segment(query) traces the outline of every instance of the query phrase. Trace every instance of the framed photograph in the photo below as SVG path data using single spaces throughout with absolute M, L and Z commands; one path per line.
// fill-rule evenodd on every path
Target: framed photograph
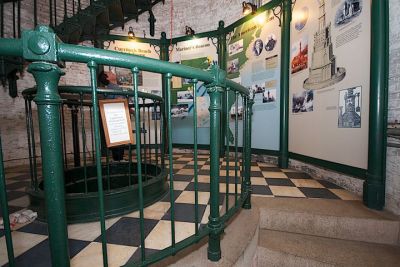
M 99 100 L 99 105 L 105 136 L 107 147 L 112 147 L 127 144 L 133 144 L 134 140 L 133 137 L 129 111 L 128 103 L 127 99 L 106 99 L 104 100 Z

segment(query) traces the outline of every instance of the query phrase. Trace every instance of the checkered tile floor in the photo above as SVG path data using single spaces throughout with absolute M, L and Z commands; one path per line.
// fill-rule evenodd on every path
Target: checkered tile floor
M 313 179 L 307 174 L 288 169 L 282 169 L 270 164 L 259 162 L 252 162 L 251 171 L 251 177 L 253 196 L 264 197 L 286 197 L 358 200 L 358 197 L 329 182 Z M 194 189 L 194 181 L 193 174 L 194 164 L 192 155 L 186 154 L 174 155 L 174 188 L 176 231 L 176 243 L 193 234 L 195 230 Z M 109 266 L 120 266 L 130 261 L 140 260 L 139 215 L 138 211 L 124 216 L 106 220 Z M 51 266 L 50 260 L 48 235 L 46 223 L 34 222 L 29 224 L 16 227 L 12 233 L 17 266 Z M 100 231 L 100 226 L 98 222 L 69 225 L 68 230 L 71 266 L 102 266 Z M 170 230 L 171 228 L 169 194 L 164 199 L 144 209 L 145 223 L 145 234 L 146 254 L 149 255 L 170 245 L 171 241 Z M 29 186 L 29 168 L 6 169 L 7 187 L 10 213 L 26 208 L 29 204 L 28 198 L 25 192 L 25 187 Z M 204 227 L 208 220 L 209 208 L 209 174 L 210 164 L 208 155 L 199 155 L 198 162 L 199 174 L 198 178 L 199 202 L 198 217 L 201 221 L 200 227 Z M 220 193 L 220 205 L 223 205 L 226 188 L 226 163 L 223 161 L 221 168 Z M 0 266 L 7 266 L 7 257 L 5 243 L 4 230 L 0 230 Z M 235 192 L 234 176 L 234 162 L 230 162 L 229 194 Z M 240 193 L 240 180 L 237 189 Z

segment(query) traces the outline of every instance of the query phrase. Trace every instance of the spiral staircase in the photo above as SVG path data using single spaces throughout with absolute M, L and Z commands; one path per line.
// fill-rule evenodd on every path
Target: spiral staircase
M 152 11 L 153 7 L 161 2 L 164 4 L 166 0 L 91 0 L 87 7 L 81 8 L 81 0 L 76 3 L 72 2 L 73 15 L 69 17 L 65 14 L 62 22 L 53 27 L 55 32 L 64 43 L 76 44 L 80 42 L 90 40 L 95 41 L 99 36 L 109 34 L 110 30 L 119 27 L 124 28 L 125 23 L 132 20 L 138 21 L 140 15 L 147 12 L 149 13 L 150 35 L 154 37 L 154 30 L 156 19 Z M 17 96 L 17 83 L 18 77 L 17 73 L 22 72 L 23 68 L 23 60 L 18 57 L 0 57 L 0 81 L 5 88 L 8 84 L 9 94 L 13 98 Z M 19 29 L 14 32 L 14 38 L 20 37 L 20 7 L 21 9 L 20 1 L 14 1 L 12 8 L 18 12 L 13 12 L 14 26 L 12 21 L 2 21 L 1 26 L 1 37 L 4 37 L 4 28 L 12 27 Z M 0 12 L 2 17 L 8 6 L 2 1 Z M 58 5 L 64 5 L 64 11 L 72 8 L 67 6 L 67 1 L 59 1 Z

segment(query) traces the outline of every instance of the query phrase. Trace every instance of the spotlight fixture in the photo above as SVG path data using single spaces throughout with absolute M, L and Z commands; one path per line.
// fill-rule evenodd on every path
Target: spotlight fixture
M 248 2 L 243 1 L 242 4 L 243 15 L 254 14 L 256 12 L 257 8 L 257 6 L 255 4 Z
M 131 27 L 129 27 L 128 35 L 129 39 L 135 39 L 135 35 L 133 31 L 133 28 Z
M 194 35 L 195 33 L 195 32 L 191 27 L 187 26 L 185 26 L 185 34 L 189 36 L 190 35 Z

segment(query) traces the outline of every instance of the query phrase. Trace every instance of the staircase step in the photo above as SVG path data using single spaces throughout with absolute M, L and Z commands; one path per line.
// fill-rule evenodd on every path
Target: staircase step
M 257 251 L 257 266 L 340 266 L 399 266 L 400 262 L 400 247 L 396 246 L 345 240 L 335 239 L 292 233 L 260 229 L 259 240 Z
M 385 212 L 380 212 L 369 210 L 359 201 L 324 200 L 320 199 L 299 199 L 275 198 L 258 200 L 260 208 L 260 228 L 265 229 L 288 232 L 335 238 L 339 239 L 361 241 L 385 244 L 395 245 L 399 244 L 400 221 L 398 217 L 393 216 Z

